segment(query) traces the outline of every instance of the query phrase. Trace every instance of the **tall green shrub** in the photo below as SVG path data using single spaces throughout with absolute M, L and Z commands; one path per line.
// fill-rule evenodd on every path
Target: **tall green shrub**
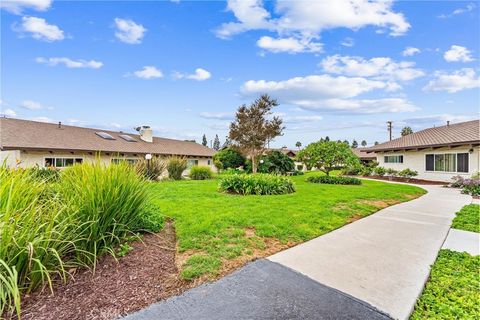
M 192 180 L 204 180 L 211 179 L 213 175 L 213 173 L 210 167 L 206 166 L 193 166 L 190 170 L 190 171 L 189 175 Z
M 79 241 L 76 246 L 89 254 L 83 255 L 77 251 L 80 260 L 88 259 L 90 263 L 95 261 L 96 255 L 105 251 L 110 251 L 112 247 L 120 242 L 121 238 L 129 235 L 138 223 L 140 214 L 146 203 L 147 195 L 146 185 L 136 173 L 133 167 L 125 163 L 121 163 L 116 165 L 104 166 L 99 161 L 92 163 L 85 163 L 64 169 L 60 183 L 60 194 L 68 209 L 75 214 L 79 227 Z M 93 258 L 89 255 L 94 254 Z
M 231 148 L 227 148 L 223 150 L 216 153 L 213 158 L 215 166 L 219 169 L 227 169 L 232 168 L 234 169 L 245 165 L 245 157 L 239 152 Z
M 181 180 L 182 176 L 182 174 L 187 168 L 187 159 L 183 157 L 179 157 L 173 156 L 168 159 L 167 168 L 168 173 L 169 177 L 170 178 L 174 180 Z

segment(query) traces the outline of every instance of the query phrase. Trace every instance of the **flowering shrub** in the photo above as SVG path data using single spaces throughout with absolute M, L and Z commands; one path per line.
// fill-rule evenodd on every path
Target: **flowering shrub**
M 474 196 L 480 196 L 480 179 L 465 179 L 463 183 L 463 186 L 462 193 L 468 194 Z

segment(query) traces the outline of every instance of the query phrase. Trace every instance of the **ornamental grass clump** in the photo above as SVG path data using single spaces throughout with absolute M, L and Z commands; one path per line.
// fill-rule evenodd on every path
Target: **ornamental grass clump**
M 207 180 L 212 178 L 213 177 L 213 173 L 210 167 L 206 166 L 193 166 L 190 170 L 190 171 L 189 175 L 192 180 Z
M 94 263 L 97 255 L 107 251 L 111 252 L 113 246 L 118 245 L 123 237 L 130 235 L 139 222 L 140 215 L 146 204 L 147 196 L 146 184 L 136 173 L 133 167 L 125 163 L 107 166 L 102 165 L 99 161 L 91 163 L 85 163 L 67 168 L 63 172 L 59 187 L 61 197 L 70 212 L 74 212 L 79 226 L 78 230 L 77 255 L 80 260 Z
M 323 175 L 318 175 L 314 176 L 309 176 L 307 179 L 308 182 L 326 184 L 347 185 L 360 185 L 363 183 L 360 179 L 352 177 L 327 176 Z
M 183 157 L 179 157 L 173 156 L 168 159 L 167 168 L 168 174 L 170 179 L 177 180 L 181 180 L 183 172 L 187 169 L 187 159 Z
M 75 251 L 75 229 L 74 218 L 54 194 L 48 191 L 49 186 L 43 179 L 37 179 L 27 170 L 11 170 L 2 165 L 0 169 L 0 316 L 7 307 L 12 312 L 12 305 L 18 316 L 20 312 L 20 293 L 29 292 L 42 284 L 52 284 L 52 274 L 61 279 L 66 279 L 66 270 L 68 266 L 63 259 Z
M 292 181 L 286 177 L 270 174 L 235 174 L 226 176 L 220 180 L 219 187 L 220 191 L 234 194 L 247 195 L 276 195 L 287 194 L 295 192 L 295 187 Z
M 141 159 L 136 162 L 134 166 L 137 173 L 143 177 L 148 180 L 158 180 L 162 175 L 166 168 L 166 162 L 162 159 L 158 157 L 153 157 L 149 160 L 145 159 Z

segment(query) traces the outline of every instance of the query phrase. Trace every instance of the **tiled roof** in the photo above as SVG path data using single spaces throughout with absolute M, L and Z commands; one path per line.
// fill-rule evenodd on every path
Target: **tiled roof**
M 447 125 L 425 129 L 375 146 L 368 148 L 368 151 L 378 151 L 401 150 L 412 148 L 431 147 L 449 146 L 467 144 L 480 144 L 480 119 L 471 121 Z
M 88 128 L 64 125 L 40 122 L 25 120 L 5 118 L 0 118 L 0 149 L 5 150 L 23 149 L 48 150 L 89 151 L 97 152 L 97 151 L 117 153 L 137 153 L 144 154 L 148 153 L 169 155 L 200 156 L 212 157 L 216 151 L 194 142 L 154 137 L 152 144 L 141 140 L 138 134 L 134 134 Z M 115 140 L 107 140 L 100 137 L 95 133 L 101 131 L 106 132 L 115 138 Z M 118 136 L 121 134 L 127 134 L 137 140 L 136 142 L 129 142 Z
M 376 158 L 376 157 L 375 153 L 368 153 L 365 151 L 369 148 L 353 148 L 351 149 L 354 154 L 361 159 L 372 159 Z

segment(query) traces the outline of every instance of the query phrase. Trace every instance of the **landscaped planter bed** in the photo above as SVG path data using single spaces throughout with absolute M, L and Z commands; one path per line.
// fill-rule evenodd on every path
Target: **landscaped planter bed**
M 426 180 L 411 178 L 410 179 L 399 177 L 378 176 L 369 176 L 365 178 L 367 178 L 379 180 L 390 181 L 408 183 L 423 185 L 446 185 L 449 184 L 445 182 L 435 181 Z

